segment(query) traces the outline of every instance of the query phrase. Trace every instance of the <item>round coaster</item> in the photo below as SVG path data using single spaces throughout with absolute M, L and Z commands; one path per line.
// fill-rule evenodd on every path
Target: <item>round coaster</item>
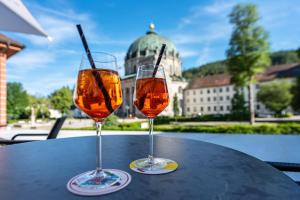
M 130 163 L 129 167 L 134 171 L 139 173 L 146 174 L 164 174 L 169 173 L 175 171 L 178 167 L 178 166 L 177 162 L 174 161 L 169 159 L 159 158 L 153 158 L 155 159 L 162 160 L 166 162 L 166 165 L 162 168 L 157 168 L 155 167 L 146 169 L 142 169 L 137 167 L 136 162 L 138 162 L 143 159 L 136 160 Z
M 67 184 L 67 189 L 71 192 L 78 195 L 85 196 L 95 196 L 107 194 L 120 190 L 128 185 L 131 181 L 131 175 L 127 172 L 115 169 L 103 169 L 107 172 L 109 172 L 116 175 L 120 178 L 118 182 L 108 187 L 102 188 L 85 187 L 81 187 L 80 188 L 76 181 L 81 181 L 79 177 L 83 175 L 93 173 L 93 169 L 92 171 L 85 172 L 76 176 L 69 180 Z

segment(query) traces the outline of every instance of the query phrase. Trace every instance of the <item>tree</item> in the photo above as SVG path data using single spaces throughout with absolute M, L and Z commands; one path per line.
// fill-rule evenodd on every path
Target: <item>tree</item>
M 70 88 L 68 87 L 63 87 L 53 92 L 49 97 L 51 104 L 53 107 L 53 108 L 58 110 L 63 114 L 67 114 L 69 111 L 72 104 L 72 92 Z
M 26 91 L 24 90 L 22 84 L 20 83 L 14 82 L 10 82 L 8 83 L 7 84 L 7 110 L 8 118 L 11 119 L 17 119 L 25 117 L 25 110 L 29 103 L 28 95 Z
M 283 110 L 287 108 L 290 104 L 292 100 L 292 95 L 290 91 L 291 87 L 291 83 L 290 83 L 286 81 L 272 81 L 272 82 L 264 84 L 261 86 L 259 91 L 257 95 L 258 100 L 262 102 L 266 107 L 267 108 L 272 111 L 278 116 L 280 116 L 281 115 Z
M 249 111 L 247 106 L 246 105 L 244 94 L 242 90 L 242 88 L 236 87 L 234 89 L 235 92 L 233 97 L 231 101 L 231 106 L 232 104 L 231 111 L 231 116 L 232 120 L 240 120 L 238 121 L 247 120 L 249 117 Z
M 248 103 L 250 114 L 250 123 L 254 124 L 255 111 L 254 108 L 254 98 L 253 83 L 255 83 L 255 78 L 258 73 L 262 73 L 270 63 L 269 53 L 269 44 L 267 40 L 268 37 L 262 26 L 256 25 L 259 19 L 257 9 L 255 5 L 251 4 L 237 4 L 233 9 L 229 16 L 231 25 L 232 23 L 234 28 L 229 44 L 230 46 L 227 51 L 228 65 L 228 70 L 232 77 L 231 81 L 237 86 L 242 87 L 246 86 L 248 89 Z
M 294 86 L 293 85 L 291 91 L 293 95 L 292 103 L 291 104 L 294 111 L 296 111 L 300 112 L 300 78 L 299 76 L 296 80 L 296 82 Z
M 173 98 L 173 107 L 174 117 L 177 117 L 179 114 L 180 110 L 179 109 L 179 105 L 177 93 L 176 92 Z
M 300 60 L 300 46 L 297 50 L 297 55 Z
M 33 96 L 29 95 L 29 105 L 31 116 L 31 122 L 34 123 L 36 118 L 42 118 L 49 117 L 50 115 L 49 109 L 50 105 L 49 99 L 45 98 L 46 97 L 41 97 Z

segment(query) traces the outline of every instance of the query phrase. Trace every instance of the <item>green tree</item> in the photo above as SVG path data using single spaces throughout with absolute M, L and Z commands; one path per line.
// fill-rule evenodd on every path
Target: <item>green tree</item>
M 118 119 L 119 119 L 116 115 L 112 114 L 110 116 L 106 118 L 104 122 L 104 126 L 102 127 L 113 127 L 118 125 L 119 124 Z
M 49 108 L 50 106 L 50 102 L 48 98 L 43 97 L 31 96 L 30 94 L 29 99 L 29 106 L 31 114 L 31 117 L 36 118 L 49 118 L 50 116 Z
M 272 65 L 286 64 L 298 62 L 300 61 L 300 57 L 298 55 L 297 50 L 292 50 L 288 51 L 279 51 L 275 52 L 270 55 L 272 63 Z
M 49 97 L 51 104 L 53 107 L 53 108 L 58 110 L 63 114 L 68 114 L 71 106 L 72 104 L 72 92 L 70 88 L 68 87 L 63 87 L 53 92 Z
M 25 113 L 26 108 L 29 104 L 29 100 L 27 92 L 23 89 L 23 87 L 21 83 L 14 82 L 10 82 L 8 83 L 7 84 L 7 110 L 8 118 L 11 119 L 17 119 L 21 118 L 26 117 Z
M 254 96 L 253 85 L 255 82 L 255 78 L 258 73 L 262 73 L 270 63 L 269 53 L 269 44 L 267 40 L 268 36 L 262 26 L 257 25 L 259 18 L 256 6 L 252 4 L 237 4 L 233 9 L 229 16 L 231 25 L 232 23 L 234 28 L 229 44 L 230 46 L 227 51 L 228 65 L 228 70 L 232 77 L 232 82 L 237 86 L 244 87 L 245 85 L 248 89 L 248 103 L 250 114 L 250 123 L 254 124 L 255 119 L 254 100 Z
M 259 91 L 257 95 L 258 100 L 262 102 L 268 109 L 274 112 L 277 116 L 281 115 L 283 110 L 287 108 L 290 104 L 292 100 L 292 95 L 290 91 L 291 89 L 291 83 L 290 83 L 286 81 L 272 81 L 272 82 L 264 84 L 261 86 Z
M 297 50 L 297 55 L 300 60 L 300 46 Z
M 293 95 L 292 104 L 291 104 L 294 111 L 296 111 L 300 112 L 300 78 L 299 76 L 296 80 L 296 82 L 294 86 L 293 86 L 291 91 Z
M 174 117 L 177 117 L 179 114 L 180 110 L 179 109 L 179 105 L 177 93 L 176 92 L 173 98 L 173 107 Z
M 249 111 L 245 101 L 244 92 L 241 90 L 244 88 L 235 87 L 234 90 L 235 92 L 233 97 L 231 100 L 231 106 L 232 104 L 231 111 L 231 116 L 232 120 L 236 120 L 240 121 L 249 119 Z

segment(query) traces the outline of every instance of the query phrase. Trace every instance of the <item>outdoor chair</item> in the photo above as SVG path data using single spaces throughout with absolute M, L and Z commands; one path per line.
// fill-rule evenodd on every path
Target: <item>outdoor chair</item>
M 16 140 L 17 137 L 37 136 L 47 136 L 46 140 L 51 139 L 56 139 L 57 136 L 63 124 L 66 119 L 66 117 L 61 117 L 56 120 L 49 134 L 43 134 L 39 133 L 35 134 L 31 133 L 27 133 L 17 134 L 13 136 L 11 140 L 0 140 L 0 145 L 8 145 L 22 143 L 27 142 L 38 141 L 36 140 Z
M 296 163 L 279 162 L 273 162 L 267 161 L 265 162 L 269 164 L 273 167 L 281 171 L 292 172 L 300 172 L 300 164 Z M 299 185 L 300 185 L 300 181 L 294 181 Z

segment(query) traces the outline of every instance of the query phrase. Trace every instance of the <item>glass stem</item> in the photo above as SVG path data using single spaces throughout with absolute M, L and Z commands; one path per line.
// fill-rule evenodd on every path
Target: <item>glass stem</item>
M 96 131 L 97 135 L 96 138 L 97 136 L 96 143 L 96 169 L 97 173 L 100 173 L 102 170 L 102 137 L 101 132 L 102 126 L 102 122 L 96 122 Z
M 150 141 L 149 148 L 149 154 L 148 158 L 151 164 L 152 162 L 153 164 L 153 156 L 154 158 L 153 151 L 154 146 L 153 141 L 153 123 L 154 119 L 152 118 L 150 118 L 149 121 L 149 143 Z

